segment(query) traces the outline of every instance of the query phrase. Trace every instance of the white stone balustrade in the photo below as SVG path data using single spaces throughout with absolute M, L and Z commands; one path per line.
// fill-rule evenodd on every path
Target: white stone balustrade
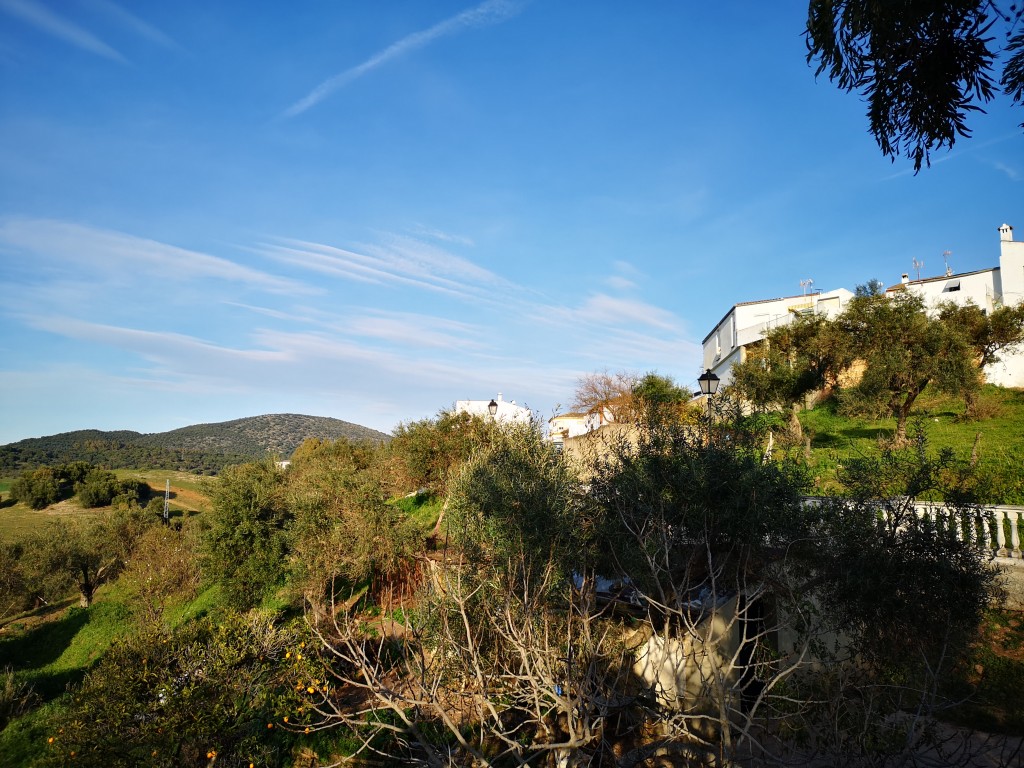
M 1024 562 L 1022 558 L 1020 525 L 1024 522 L 1024 507 L 1006 506 L 986 506 L 979 510 L 952 510 L 938 503 L 917 502 L 914 506 L 919 520 L 926 521 L 938 531 L 945 532 L 972 543 L 996 557 L 1013 559 Z
M 1005 559 L 1005 563 L 1024 567 L 1024 554 L 1021 547 L 1021 528 L 1024 524 L 1024 507 L 1003 505 L 986 506 L 979 509 L 952 510 L 939 502 L 913 502 L 914 510 L 920 524 L 928 525 L 937 532 L 951 535 L 974 544 L 980 549 L 998 558 Z M 804 503 L 814 504 L 819 502 L 818 497 L 806 497 Z

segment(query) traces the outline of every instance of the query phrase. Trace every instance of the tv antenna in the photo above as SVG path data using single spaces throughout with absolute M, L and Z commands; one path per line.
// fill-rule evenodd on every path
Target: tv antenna
M 808 291 L 813 284 L 813 279 L 809 278 L 798 281 L 803 290 L 803 294 L 806 296 Z
M 944 260 L 945 266 L 945 274 L 947 277 L 952 275 L 953 271 L 949 263 L 948 257 L 952 255 L 952 251 L 948 250 L 944 250 L 942 255 Z
M 913 258 L 912 261 L 913 266 L 917 274 L 917 279 L 919 283 L 921 279 L 920 270 L 924 266 L 924 262 Z

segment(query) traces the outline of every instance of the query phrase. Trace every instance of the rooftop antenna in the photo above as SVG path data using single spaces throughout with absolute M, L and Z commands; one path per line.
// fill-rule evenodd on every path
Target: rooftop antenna
M 803 290 L 803 295 L 806 296 L 808 291 L 813 284 L 813 279 L 809 278 L 807 279 L 802 279 L 799 283 Z
M 945 266 L 945 273 L 947 277 L 952 275 L 953 271 L 949 263 L 948 257 L 952 255 L 952 251 L 948 250 L 944 250 L 942 255 L 944 260 Z
M 912 262 L 917 274 L 917 279 L 919 283 L 921 279 L 920 270 L 924 266 L 924 262 L 920 261 L 915 258 L 913 258 Z

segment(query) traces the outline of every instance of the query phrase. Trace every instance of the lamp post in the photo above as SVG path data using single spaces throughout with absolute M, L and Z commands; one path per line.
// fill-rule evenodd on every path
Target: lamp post
M 711 399 L 716 393 L 721 379 L 707 368 L 706 371 L 698 377 L 698 381 L 701 393 L 707 397 L 708 405 L 708 438 L 710 443 L 712 413 L 711 406 Z
M 496 415 L 498 408 L 498 403 L 493 399 L 491 399 L 487 407 L 489 413 L 492 418 Z

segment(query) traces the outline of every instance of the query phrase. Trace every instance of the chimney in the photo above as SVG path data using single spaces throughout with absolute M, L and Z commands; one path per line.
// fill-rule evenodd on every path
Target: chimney
M 906 272 L 901 275 L 901 283 L 905 285 L 909 283 L 909 276 Z
M 497 401 L 499 402 L 503 402 L 503 396 L 501 392 L 498 392 L 497 395 Z
M 1005 223 L 999 228 L 1000 238 L 1001 242 L 1013 242 L 1013 237 L 1012 233 L 1013 227 Z

